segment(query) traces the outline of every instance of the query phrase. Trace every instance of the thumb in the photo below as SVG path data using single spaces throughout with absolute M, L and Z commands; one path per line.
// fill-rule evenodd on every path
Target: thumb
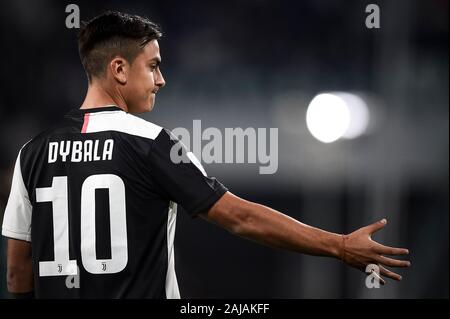
M 385 227 L 387 223 L 387 221 L 384 217 L 383 219 L 372 224 L 367 226 L 366 228 L 370 235 L 371 235 L 376 232 Z

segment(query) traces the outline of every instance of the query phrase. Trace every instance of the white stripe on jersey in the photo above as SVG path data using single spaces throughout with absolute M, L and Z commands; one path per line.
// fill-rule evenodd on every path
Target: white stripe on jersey
M 31 224 L 32 206 L 30 202 L 28 193 L 23 180 L 20 161 L 21 150 L 18 155 L 15 165 L 14 173 L 9 198 L 4 214 L 2 229 L 2 235 L 19 240 L 31 241 Z
M 91 133 L 105 131 L 117 131 L 154 140 L 160 134 L 162 127 L 122 111 L 103 111 L 105 112 L 89 113 L 82 130 L 86 133 Z M 167 242 L 168 264 L 166 275 L 166 279 L 165 290 L 167 299 L 180 299 L 179 289 L 175 269 L 174 244 L 175 231 L 176 227 L 177 205 L 176 203 L 171 202 L 168 210 L 167 223 Z
M 86 133 L 92 133 L 104 131 L 116 131 L 121 132 L 154 140 L 159 134 L 162 129 L 162 127 L 130 114 L 117 110 L 119 111 L 109 111 L 89 113 L 89 117 L 86 129 Z
M 177 203 L 171 202 L 169 207 L 167 225 L 167 237 L 168 259 L 168 267 L 166 277 L 166 299 L 180 299 L 179 289 L 175 269 L 174 244 L 175 231 L 176 227 L 177 207 Z

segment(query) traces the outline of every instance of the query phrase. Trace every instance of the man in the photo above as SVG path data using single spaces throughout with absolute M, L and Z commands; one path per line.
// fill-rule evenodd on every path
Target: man
M 131 115 L 151 111 L 157 91 L 166 84 L 159 68 L 161 60 L 158 41 L 162 34 L 154 23 L 141 17 L 115 12 L 106 12 L 83 25 L 79 34 L 79 49 L 81 60 L 89 80 L 88 92 L 80 109 L 69 112 L 61 123 L 37 136 L 22 147 L 16 162 L 10 196 L 4 217 L 2 234 L 8 238 L 7 269 L 8 290 L 17 297 L 64 298 L 180 298 L 175 270 L 173 246 L 178 203 L 192 216 L 199 216 L 222 227 L 232 233 L 270 246 L 308 254 L 335 257 L 363 271 L 368 264 L 379 264 L 381 275 L 397 280 L 402 277 L 383 266 L 406 267 L 411 263 L 384 256 L 408 254 L 408 250 L 384 246 L 371 240 L 371 235 L 386 225 L 385 219 L 346 235 L 335 234 L 306 225 L 270 208 L 238 198 L 214 178 L 208 177 L 196 158 L 166 129 Z M 175 147 L 183 161 L 174 161 L 170 153 Z

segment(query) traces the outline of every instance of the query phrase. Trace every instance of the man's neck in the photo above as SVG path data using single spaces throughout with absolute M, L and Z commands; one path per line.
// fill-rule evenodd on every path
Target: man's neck
M 126 112 L 128 112 L 128 108 L 124 100 L 121 95 L 117 93 L 115 94 L 110 92 L 100 85 L 94 82 L 89 84 L 87 93 L 85 98 L 80 108 L 81 109 L 89 109 L 94 108 L 105 107 L 113 105 L 118 106 Z

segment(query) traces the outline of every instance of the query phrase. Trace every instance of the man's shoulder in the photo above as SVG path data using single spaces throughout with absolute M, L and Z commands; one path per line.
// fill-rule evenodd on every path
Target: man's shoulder
M 66 124 L 62 122 L 60 122 L 42 131 L 29 140 L 22 146 L 21 151 L 23 153 L 29 150 L 33 149 L 37 149 L 41 148 L 42 144 L 46 143 L 49 139 L 52 136 L 59 133 L 59 134 L 66 133 L 68 128 Z
M 94 113 L 90 114 L 88 127 L 86 132 L 91 133 L 105 131 L 116 131 L 148 139 L 155 140 L 162 131 L 166 131 L 166 129 L 161 126 L 149 121 L 132 114 L 123 112 L 103 112 L 101 113 Z
M 129 113 L 125 113 L 125 114 L 128 118 L 130 124 L 135 128 L 134 133 L 143 133 L 144 137 L 147 137 L 152 139 L 156 139 L 156 137 L 158 137 L 160 133 L 166 131 L 164 127 L 154 123 L 145 119 Z

